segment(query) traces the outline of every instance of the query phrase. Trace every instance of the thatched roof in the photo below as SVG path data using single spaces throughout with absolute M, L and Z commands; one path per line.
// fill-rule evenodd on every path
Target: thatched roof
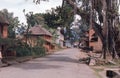
M 6 18 L 5 18 L 3 13 L 0 12 L 0 24 L 9 24 L 9 23 Z
M 31 27 L 29 31 L 31 35 L 45 35 L 52 36 L 52 34 L 44 28 L 42 26 L 38 25 Z

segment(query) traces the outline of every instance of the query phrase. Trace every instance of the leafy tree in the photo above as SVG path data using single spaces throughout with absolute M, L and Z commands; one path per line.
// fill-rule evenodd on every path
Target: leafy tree
M 108 54 L 114 58 L 118 58 L 117 55 L 116 49 L 115 47 L 116 43 L 114 42 L 116 42 L 116 38 L 118 35 L 116 33 L 116 28 L 118 28 L 119 20 L 119 16 L 118 12 L 119 6 L 119 0 L 63 0 L 63 7 L 64 5 L 64 3 L 68 3 L 74 10 L 74 12 L 78 13 L 84 20 L 89 26 L 93 28 L 100 38 L 102 42 L 103 47 L 103 51 L 102 55 L 105 60 L 107 58 L 107 54 Z M 40 1 L 42 0 L 34 0 L 35 2 Z M 64 9 L 64 7 L 62 8 Z
M 18 26 L 16 32 L 17 30 L 16 34 L 24 35 L 23 34 L 25 33 L 27 26 L 23 23 Z
M 45 18 L 45 22 L 49 27 L 53 28 L 56 28 L 62 25 L 61 23 L 62 23 L 59 13 L 57 10 L 61 8 L 59 7 L 55 8 L 57 9 L 53 9 L 53 8 L 48 12 L 44 14 L 43 13 L 44 20 Z
M 66 3 L 65 2 L 63 7 L 58 6 L 60 7 L 56 7 L 56 9 L 54 9 L 52 8 L 49 12 L 44 14 L 44 18 L 46 23 L 48 26 L 48 27 L 56 29 L 57 27 L 61 27 L 63 29 L 61 31 L 64 33 L 62 33 L 65 37 L 65 39 L 71 39 L 69 38 L 73 36 L 70 29 L 70 25 L 73 20 L 73 18 L 74 14 L 72 13 L 74 13 L 72 8 L 71 8 L 69 4 Z M 65 32 L 64 31 L 65 27 L 67 32 Z
M 26 13 L 25 16 L 27 20 L 27 24 L 31 27 L 35 26 L 36 25 L 44 25 L 44 21 L 43 14 L 39 13 L 33 14 L 33 12 L 28 12 L 30 13 Z
M 117 58 L 117 55 L 115 47 L 115 37 L 118 35 L 115 35 L 115 31 L 116 33 L 115 29 L 118 23 L 117 24 L 118 20 L 118 4 L 119 6 L 118 2 L 117 4 L 118 0 L 95 0 L 97 1 L 93 0 L 81 0 L 77 1 L 82 3 L 82 4 L 81 8 L 77 7 L 78 6 L 74 4 L 74 1 L 70 0 L 64 0 L 70 3 L 68 4 L 72 4 L 70 5 L 76 7 L 79 14 L 81 15 L 82 19 L 85 19 L 86 23 L 87 23 L 94 28 L 95 32 L 97 33 L 101 40 L 103 45 L 103 58 L 106 59 L 107 54 L 110 54 L 113 58 Z M 99 20 L 99 24 L 98 22 Z

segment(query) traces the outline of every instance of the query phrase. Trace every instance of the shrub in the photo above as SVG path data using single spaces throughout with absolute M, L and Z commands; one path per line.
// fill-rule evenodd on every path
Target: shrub
M 34 55 L 32 56 L 44 56 L 45 54 L 45 49 L 44 48 L 39 46 L 36 46 L 32 48 L 32 52 Z
M 19 57 L 27 56 L 31 56 L 32 54 L 30 51 L 30 47 L 23 46 L 20 46 L 16 47 L 16 56 Z
M 8 38 L 4 39 L 0 38 L 0 44 L 4 45 L 5 46 L 4 53 L 5 57 L 9 57 L 6 55 L 11 55 L 11 52 L 17 52 L 14 54 L 18 57 L 31 56 L 44 56 L 45 54 L 45 50 L 43 46 L 42 48 L 42 46 L 44 42 L 43 40 L 39 38 L 38 42 L 37 40 L 37 45 L 33 47 L 32 47 L 26 43 L 21 41 L 22 40 L 16 39 L 12 39 Z
M 38 56 L 44 56 L 45 54 L 45 49 L 43 47 L 37 46 L 31 47 L 28 45 L 24 43 L 25 44 L 20 45 L 16 47 L 16 53 L 17 57 L 31 56 L 35 57 Z

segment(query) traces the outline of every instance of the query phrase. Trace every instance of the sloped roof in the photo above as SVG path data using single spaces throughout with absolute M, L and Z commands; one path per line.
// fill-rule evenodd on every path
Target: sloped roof
M 0 23 L 3 24 L 9 24 L 9 23 L 6 18 L 5 18 L 3 13 L 0 12 Z
M 29 31 L 31 35 L 45 35 L 52 36 L 52 34 L 44 28 L 42 26 L 38 25 L 31 27 Z

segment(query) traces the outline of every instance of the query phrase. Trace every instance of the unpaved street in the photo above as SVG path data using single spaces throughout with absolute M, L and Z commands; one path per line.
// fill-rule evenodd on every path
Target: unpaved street
M 78 59 L 77 55 L 79 54 L 79 50 L 77 49 L 66 49 L 55 53 L 51 55 L 46 56 L 46 57 L 34 59 L 34 60 L 19 64 L 13 65 L 8 67 L 2 68 L 0 68 L 0 78 L 97 78 L 97 75 L 96 77 L 95 72 L 86 65 L 85 64 L 81 64 L 77 61 Z

